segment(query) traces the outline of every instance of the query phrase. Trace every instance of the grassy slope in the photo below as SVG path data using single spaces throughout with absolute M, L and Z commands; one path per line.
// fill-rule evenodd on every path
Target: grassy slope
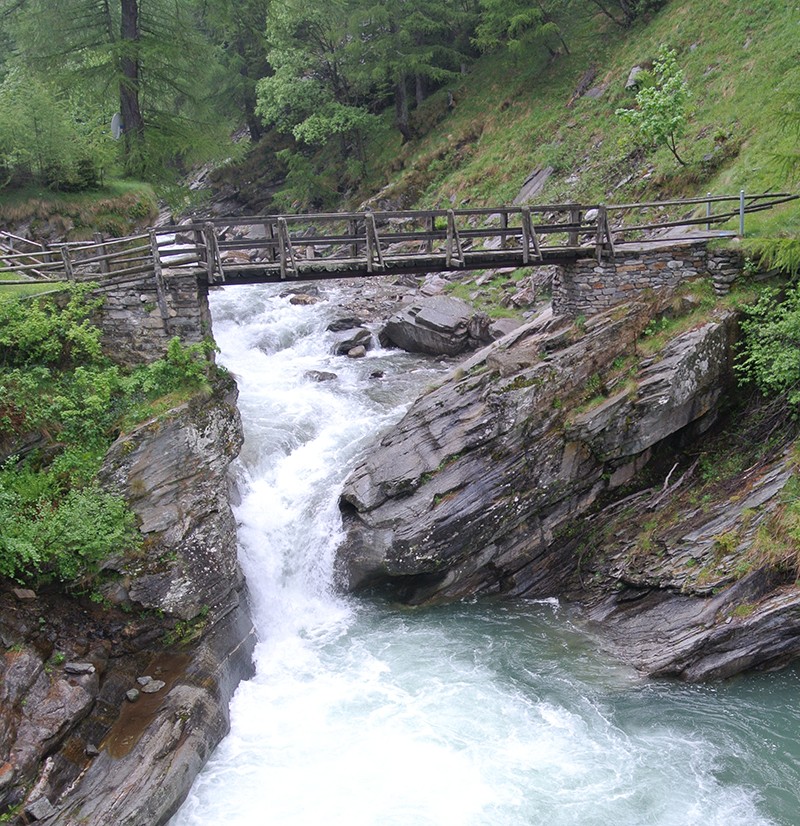
M 58 193 L 41 187 L 5 192 L 0 196 L 0 227 L 12 228 L 30 222 L 33 238 L 50 228 L 72 240 L 88 240 L 96 230 L 110 236 L 126 236 L 134 229 L 152 222 L 158 215 L 157 199 L 153 188 L 148 184 L 135 181 L 109 180 L 101 189 L 78 193 Z
M 782 130 L 778 116 L 786 73 L 798 65 L 800 11 L 785 0 L 671 0 L 659 14 L 627 31 L 617 28 L 586 2 L 573 2 L 575 13 L 566 33 L 571 53 L 548 62 L 544 53 L 516 57 L 502 53 L 481 58 L 455 91 L 456 105 L 426 136 L 401 148 L 396 137 L 375 148 L 375 169 L 385 170 L 368 183 L 373 191 L 389 183 L 388 194 L 406 193 L 407 202 L 422 204 L 494 204 L 512 201 L 530 171 L 552 165 L 557 171 L 536 202 L 571 200 L 621 202 L 637 198 L 667 197 L 705 193 L 735 193 L 741 188 L 754 192 L 791 185 L 770 160 L 776 149 L 789 146 L 794 138 Z M 633 105 L 633 94 L 623 89 L 631 67 L 653 58 L 662 42 L 676 49 L 694 98 L 689 132 L 679 147 L 690 164 L 687 170 L 679 167 L 666 149 L 638 153 L 626 143 L 615 109 Z M 748 230 L 764 231 L 787 225 L 800 229 L 800 208 L 790 205 L 774 215 L 748 221 Z M 582 75 L 593 64 L 598 70 L 593 84 L 606 87 L 600 99 L 584 97 L 567 106 Z M 427 102 L 417 118 L 435 120 L 444 112 L 444 89 Z

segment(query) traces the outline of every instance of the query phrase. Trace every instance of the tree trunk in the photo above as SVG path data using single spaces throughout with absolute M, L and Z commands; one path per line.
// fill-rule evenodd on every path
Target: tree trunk
M 402 136 L 404 143 L 411 140 L 412 136 L 409 123 L 409 114 L 408 95 L 406 81 L 407 80 L 404 75 L 395 85 L 394 93 L 395 99 L 396 125 Z
M 121 47 L 119 92 L 120 96 L 120 112 L 122 117 L 126 174 L 140 177 L 144 170 L 144 121 L 141 113 L 139 100 L 140 84 L 140 63 L 139 42 L 140 36 L 138 0 L 121 0 Z
M 421 106 L 425 99 L 426 95 L 426 80 L 424 76 L 417 74 L 415 77 L 415 91 L 416 105 L 417 107 Z

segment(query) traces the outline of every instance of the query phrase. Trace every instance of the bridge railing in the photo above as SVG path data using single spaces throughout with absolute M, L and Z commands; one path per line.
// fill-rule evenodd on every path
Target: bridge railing
M 163 269 L 189 268 L 202 272 L 209 283 L 221 282 L 231 275 L 240 281 L 345 275 L 435 271 L 520 266 L 590 255 L 600 258 L 627 244 L 666 240 L 652 235 L 682 226 L 695 238 L 739 216 L 740 236 L 744 233 L 744 215 L 778 206 L 800 196 L 789 193 L 770 193 L 746 196 L 743 191 L 737 196 L 717 196 L 613 205 L 557 204 L 481 208 L 276 215 L 238 218 L 221 218 L 154 229 L 127 238 L 105 239 L 98 234 L 94 240 L 48 245 L 0 232 L 0 264 L 21 279 L 95 281 L 111 287 L 154 276 L 158 283 Z M 688 214 L 679 218 L 662 217 L 666 211 L 686 206 Z
M 544 253 L 571 250 L 581 245 L 606 250 L 611 244 L 604 207 L 572 204 L 463 209 L 337 213 L 222 219 L 172 228 L 177 234 L 201 234 L 212 240 L 215 270 L 224 280 L 226 268 L 234 269 L 239 276 L 250 271 L 274 270 L 284 279 L 324 269 L 346 270 L 362 263 L 367 273 L 389 271 L 424 269 L 453 269 L 482 263 L 486 265 L 518 258 L 520 265 L 542 260 Z

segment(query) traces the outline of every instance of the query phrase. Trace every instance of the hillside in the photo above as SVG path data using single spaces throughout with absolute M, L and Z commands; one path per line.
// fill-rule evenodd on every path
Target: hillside
M 778 115 L 797 84 L 797 10 L 778 0 L 709 3 L 692 0 L 669 3 L 658 13 L 627 30 L 615 25 L 591 3 L 573 3 L 574 15 L 564 31 L 570 54 L 496 52 L 475 62 L 457 87 L 439 90 L 413 115 L 420 137 L 401 146 L 400 136 L 387 133 L 372 148 L 372 172 L 360 194 L 380 192 L 379 201 L 396 206 L 429 205 L 486 205 L 512 202 L 533 170 L 552 168 L 553 174 L 530 200 L 541 203 L 570 201 L 622 203 L 632 200 L 726 192 L 776 190 L 790 185 L 787 174 L 776 167 L 774 153 L 792 150 L 795 137 Z M 688 134 L 679 142 L 688 166 L 680 167 L 665 147 L 648 150 L 631 145 L 616 110 L 634 105 L 634 92 L 625 88 L 631 69 L 652 62 L 661 44 L 674 48 L 692 94 Z M 752 228 L 798 227 L 798 208 L 787 207 L 779 215 L 753 222 Z M 448 92 L 456 103 L 448 110 Z

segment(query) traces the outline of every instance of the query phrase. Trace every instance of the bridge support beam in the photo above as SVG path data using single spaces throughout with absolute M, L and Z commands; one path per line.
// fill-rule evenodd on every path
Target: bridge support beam
M 151 273 L 134 282 L 102 289 L 98 293 L 106 299 L 95 320 L 103 333 L 101 340 L 104 350 L 115 362 L 130 366 L 154 361 L 164 355 L 171 337 L 177 336 L 185 343 L 197 343 L 212 335 L 207 286 L 199 271 L 165 269 L 159 275 Z
M 634 299 L 643 293 L 675 289 L 681 282 L 699 277 L 712 277 L 717 295 L 726 294 L 731 284 L 742 271 L 743 261 L 741 252 L 734 248 L 709 250 L 706 241 L 666 245 L 659 248 L 648 247 L 620 249 L 600 262 L 595 258 L 583 258 L 558 267 L 553 283 L 553 310 L 555 314 L 573 317 L 593 315 Z

